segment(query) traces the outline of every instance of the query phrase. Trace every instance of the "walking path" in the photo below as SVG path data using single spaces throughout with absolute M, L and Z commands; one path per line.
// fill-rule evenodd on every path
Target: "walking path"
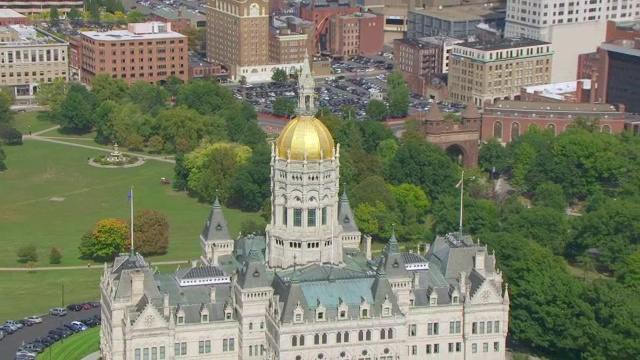
M 91 268 L 101 268 L 101 265 L 98 264 L 90 266 L 72 266 L 50 267 L 33 267 L 35 268 L 10 267 L 0 268 L 0 271 L 44 271 L 67 270 L 77 270 Z M 187 260 L 179 260 L 175 261 L 150 262 L 150 266 L 161 265 L 170 265 L 187 264 L 190 262 Z
M 100 151 L 107 152 L 114 151 L 111 149 L 98 147 L 94 146 L 79 144 L 71 143 L 63 141 L 58 140 L 51 138 L 39 136 L 38 134 L 46 132 L 56 128 L 58 128 L 54 127 L 31 135 L 27 135 L 23 136 L 23 140 L 32 140 L 45 141 L 69 146 L 73 146 L 83 148 Z M 151 160 L 155 160 L 163 162 L 171 163 L 175 163 L 175 160 L 163 157 L 159 157 L 144 155 L 136 153 L 126 152 L 121 152 L 127 155 L 134 156 Z

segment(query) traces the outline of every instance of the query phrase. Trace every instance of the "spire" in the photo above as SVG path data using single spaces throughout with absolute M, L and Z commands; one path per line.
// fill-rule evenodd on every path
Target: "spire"
M 343 191 L 340 200 L 342 202 L 348 202 L 348 199 L 346 191 L 346 183 L 343 183 Z
M 219 199 L 218 190 L 216 190 L 216 195 L 209 217 L 201 234 L 201 239 L 205 241 L 228 240 L 232 240 L 229 232 L 227 223 L 223 213 Z
M 394 254 L 400 253 L 398 242 L 396 238 L 395 231 L 395 224 L 392 224 L 392 231 L 391 236 L 386 247 L 385 251 L 389 254 L 396 253 Z
M 346 189 L 346 182 L 343 186 L 343 192 L 340 198 L 338 205 L 338 219 L 339 223 L 342 227 L 344 232 L 359 232 L 357 225 L 355 221 L 355 217 L 352 210 L 347 196 Z
M 503 297 L 503 304 L 507 304 L 506 305 L 510 304 L 510 298 L 508 288 L 508 283 L 506 283 Z
M 377 269 L 378 274 L 384 273 L 390 278 L 407 277 L 408 275 L 403 257 L 400 251 L 398 243 L 395 234 L 395 224 L 392 224 L 392 233 L 390 239 L 385 247 Z
M 425 116 L 425 121 L 429 122 L 430 121 L 436 122 L 439 121 L 444 121 L 444 117 L 437 103 L 433 102 L 431 105 Z
M 297 113 L 303 116 L 312 116 L 316 113 L 315 98 L 315 83 L 311 69 L 308 52 L 306 51 L 301 71 L 298 78 L 299 98 Z

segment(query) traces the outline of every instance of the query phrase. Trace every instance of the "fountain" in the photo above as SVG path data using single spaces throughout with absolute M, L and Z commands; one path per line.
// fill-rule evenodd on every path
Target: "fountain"
M 105 159 L 107 162 L 115 164 L 127 163 L 129 159 L 129 157 L 120 152 L 117 143 L 115 143 L 113 147 L 113 151 L 109 153 L 109 154 Z

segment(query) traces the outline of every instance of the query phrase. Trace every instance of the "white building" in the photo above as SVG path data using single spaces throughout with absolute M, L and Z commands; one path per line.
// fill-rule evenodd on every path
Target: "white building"
M 120 255 L 111 266 L 106 266 L 101 282 L 102 324 L 100 336 L 102 359 L 109 360 L 232 359 L 280 359 L 284 360 L 333 359 L 386 360 L 404 359 L 505 360 L 505 341 L 508 329 L 509 297 L 500 272 L 495 268 L 496 260 L 483 246 L 472 242 L 470 237 L 451 234 L 437 238 L 426 254 L 402 253 L 393 233 L 380 258 L 371 259 L 371 239 L 365 236 L 364 251 L 360 250 L 361 237 L 346 195 L 338 196 L 340 149 L 325 126 L 315 116 L 314 82 L 307 57 L 300 76 L 298 116 L 287 125 L 272 148 L 272 218 L 263 237 L 251 235 L 232 240 L 219 203 L 215 202 L 200 239 L 202 250 L 201 265 L 179 270 L 174 274 L 156 274 L 140 255 Z

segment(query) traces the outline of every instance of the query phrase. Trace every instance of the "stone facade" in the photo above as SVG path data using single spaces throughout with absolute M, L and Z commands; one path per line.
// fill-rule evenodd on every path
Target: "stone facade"
M 249 235 L 234 240 L 230 237 L 220 204 L 216 201 L 200 238 L 202 253 L 201 263 L 171 274 L 161 274 L 152 270 L 142 257 L 133 253 L 120 255 L 110 267 L 106 265 L 101 281 L 102 322 L 100 339 L 102 359 L 106 360 L 241 359 L 302 360 L 352 359 L 357 360 L 435 359 L 466 360 L 503 360 L 509 323 L 509 294 L 493 254 L 467 236 L 452 234 L 437 237 L 426 253 L 401 252 L 394 231 L 379 258 L 371 259 L 371 237 L 364 237 L 364 251 L 360 250 L 361 236 L 345 193 L 338 199 L 339 171 L 339 149 L 322 123 L 314 117 L 314 83 L 307 56 L 300 75 L 298 116 L 286 126 L 272 149 L 271 181 L 273 210 L 266 237 Z

